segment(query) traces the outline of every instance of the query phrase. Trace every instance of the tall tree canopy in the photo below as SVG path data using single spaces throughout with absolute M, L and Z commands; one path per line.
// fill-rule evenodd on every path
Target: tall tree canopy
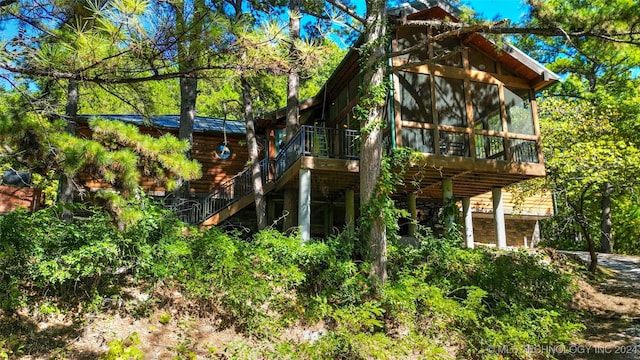
M 548 92 L 541 102 L 541 115 L 549 176 L 546 183 L 558 196 L 561 211 L 558 218 L 567 218 L 578 225 L 591 251 L 612 252 L 613 246 L 612 215 L 624 209 L 616 205 L 635 192 L 638 184 L 632 175 L 636 170 L 634 164 L 638 162 L 638 129 L 640 118 L 638 95 L 640 60 L 639 34 L 640 8 L 637 2 L 623 1 L 598 1 L 587 4 L 577 1 L 532 1 L 534 8 L 530 22 L 531 26 L 554 24 L 570 33 L 581 30 L 585 33 L 594 32 L 599 36 L 570 36 L 551 38 L 527 37 L 519 43 L 548 63 L 552 70 L 565 76 L 565 81 Z M 558 221 L 553 235 L 565 237 L 559 229 L 567 228 L 567 222 Z M 621 246 L 627 236 L 620 236 Z M 600 245 L 594 243 L 600 237 Z M 592 265 L 596 264 L 594 255 Z

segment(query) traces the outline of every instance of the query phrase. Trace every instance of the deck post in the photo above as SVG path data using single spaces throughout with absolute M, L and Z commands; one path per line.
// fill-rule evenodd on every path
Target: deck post
M 471 206 L 470 199 L 471 198 L 467 197 L 462 198 L 463 212 L 464 221 L 465 237 L 465 243 L 467 248 L 474 248 L 474 241 L 473 224 Z
M 353 189 L 346 189 L 345 194 L 345 223 L 348 231 L 352 233 L 355 231 L 355 198 Z
M 408 209 L 410 214 L 411 220 L 408 227 L 408 236 L 414 237 L 416 233 L 417 225 L 417 213 L 416 198 L 417 198 L 415 193 L 410 193 L 407 195 Z
M 442 181 L 443 203 L 445 206 L 445 210 L 451 213 L 447 214 L 444 220 L 445 224 L 444 225 L 447 231 L 452 229 L 455 225 L 455 214 L 451 211 L 447 207 L 452 205 L 453 199 L 453 182 L 451 178 L 444 178 Z
M 502 188 L 498 187 L 494 187 L 492 190 L 493 210 L 494 219 L 496 234 L 496 244 L 498 249 L 506 249 L 507 245 L 506 240 L 506 233 L 504 213 L 503 199 L 502 192 Z
M 311 224 L 310 208 L 311 198 L 311 169 L 299 169 L 299 192 L 298 215 L 298 223 L 302 240 L 306 241 L 310 240 Z

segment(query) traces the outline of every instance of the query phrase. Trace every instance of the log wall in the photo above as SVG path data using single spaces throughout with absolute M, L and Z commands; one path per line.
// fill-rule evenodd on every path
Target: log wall
M 41 191 L 30 187 L 19 187 L 0 185 L 0 213 L 4 213 L 10 211 L 15 210 L 21 207 L 24 207 L 32 211 L 39 209 L 42 205 L 43 199 L 41 195 Z

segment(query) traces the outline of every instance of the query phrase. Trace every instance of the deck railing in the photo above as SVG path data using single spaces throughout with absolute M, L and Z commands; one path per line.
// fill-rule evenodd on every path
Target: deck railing
M 282 149 L 274 161 L 263 159 L 260 163 L 263 184 L 279 179 L 285 171 L 291 167 L 301 156 L 309 156 L 351 159 L 357 159 L 359 154 L 358 136 L 359 132 L 355 130 L 330 129 L 320 127 L 302 126 L 295 135 Z M 183 198 L 170 196 L 162 200 L 165 206 L 169 208 L 184 222 L 195 224 L 201 223 L 246 196 L 253 192 L 252 175 L 252 169 L 249 165 L 239 173 L 221 184 L 204 197 Z
M 359 131 L 348 129 L 338 129 L 308 126 L 302 126 L 292 138 L 281 150 L 275 160 L 275 178 L 277 179 L 288 169 L 302 156 L 325 157 L 329 158 L 350 159 L 359 159 Z
M 260 163 L 263 184 L 277 180 L 299 159 L 303 156 L 323 157 L 341 159 L 359 159 L 359 131 L 348 129 L 338 129 L 308 126 L 301 126 L 294 136 L 283 146 L 274 160 L 263 159 Z M 182 221 L 195 224 L 201 223 L 244 197 L 253 191 L 251 166 L 221 184 L 204 197 L 182 198 L 170 197 L 163 200 L 164 204 L 175 212 Z M 501 137 L 475 134 L 476 156 L 482 159 L 504 159 L 504 144 Z M 520 162 L 537 162 L 537 144 L 533 141 L 512 139 L 510 144 L 513 160 Z M 458 144 L 452 139 L 444 138 L 440 141 L 444 148 L 440 150 L 442 155 L 449 155 L 468 156 L 468 139 L 461 139 L 465 142 L 461 150 L 452 145 Z M 390 146 L 390 139 L 388 135 L 384 140 L 386 146 Z

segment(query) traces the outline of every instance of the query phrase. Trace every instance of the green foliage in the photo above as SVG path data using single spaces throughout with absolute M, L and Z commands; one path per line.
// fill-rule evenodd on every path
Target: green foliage
M 633 228 L 633 210 L 625 207 L 638 184 L 636 174 L 639 170 L 640 151 L 635 141 L 616 127 L 621 123 L 629 124 L 628 113 L 623 113 L 618 105 L 608 103 L 603 100 L 600 104 L 584 100 L 563 100 L 550 98 L 540 102 L 541 126 L 548 175 L 543 185 L 554 191 L 559 212 L 552 220 L 546 222 L 544 232 L 548 244 L 567 249 L 586 249 L 585 243 L 576 242 L 576 236 L 578 232 L 576 208 L 582 211 L 592 237 L 598 240 L 600 233 L 599 225 L 601 221 L 600 192 L 604 183 L 610 183 L 614 186 L 612 212 L 615 223 L 613 239 L 617 245 L 628 250 L 637 228 Z
M 29 170 L 33 174 L 34 186 L 44 190 L 45 194 L 50 203 L 55 197 L 57 179 L 61 173 L 67 175 L 82 189 L 87 179 L 97 180 L 109 185 L 110 189 L 97 191 L 96 196 L 88 196 L 87 200 L 106 207 L 123 227 L 134 224 L 142 215 L 134 210 L 141 197 L 139 185 L 142 174 L 152 178 L 156 183 L 171 190 L 176 187 L 178 179 L 192 180 L 201 177 L 200 163 L 187 158 L 188 144 L 168 134 L 158 138 L 145 134 L 141 134 L 137 126 L 116 121 L 94 119 L 89 122 L 93 139 L 88 139 L 65 133 L 62 121 L 47 118 L 36 113 L 22 110 L 19 100 L 9 95 L 2 97 L 9 100 L 9 106 L 0 105 L 0 139 L 5 144 L 0 151 L 0 156 L 3 156 L 3 167 Z
M 40 291 L 61 298 L 76 297 L 78 301 L 85 298 L 84 294 L 107 295 L 111 287 L 123 279 L 117 273 L 145 269 L 151 262 L 151 248 L 164 236 L 175 236 L 175 231 L 171 224 L 174 220 L 164 212 L 150 205 L 146 205 L 138 209 L 148 213 L 146 218 L 124 232 L 119 232 L 114 226 L 110 217 L 99 209 L 85 209 L 86 216 L 71 224 L 67 224 L 59 219 L 58 208 L 54 207 L 32 213 L 21 210 L 14 211 L 0 217 L 0 287 L 9 290 L 0 294 L 0 303 L 2 309 L 9 310 L 27 304 L 26 290 Z
M 19 341 L 21 340 L 14 338 L 11 334 L 6 338 L 0 339 L 0 359 L 7 360 L 23 353 L 24 345 Z
M 170 314 L 165 312 L 166 313 L 161 314 L 158 320 L 161 324 L 165 325 L 169 323 L 170 322 L 172 317 L 171 316 Z
M 625 204 L 631 193 L 635 193 L 639 184 L 633 174 L 637 173 L 639 156 L 637 140 L 640 128 L 640 115 L 637 68 L 640 61 L 640 49 L 629 42 L 633 38 L 629 34 L 640 13 L 638 2 L 622 0 L 583 2 L 578 0 L 536 2 L 528 23 L 535 27 L 552 26 L 570 32 L 586 29 L 595 33 L 610 33 L 611 37 L 578 36 L 568 42 L 562 37 L 523 37 L 519 44 L 545 63 L 549 69 L 563 76 L 563 81 L 548 91 L 540 103 L 540 119 L 548 177 L 544 185 L 555 193 L 559 212 L 558 217 L 546 223 L 548 244 L 564 248 L 584 247 L 584 242 L 590 239 L 595 242 L 609 231 L 605 225 L 603 229 L 597 228 L 609 222 L 601 207 L 601 200 L 611 197 L 613 204 L 611 210 L 612 218 L 620 219 L 626 216 L 619 204 Z M 616 222 L 613 230 L 614 252 L 619 244 L 626 248 L 636 231 L 624 222 Z M 602 186 L 606 182 L 613 187 L 612 195 L 605 195 Z M 619 41 L 610 41 L 617 36 Z
M 387 313 L 406 328 L 422 329 L 420 325 L 428 321 L 436 329 L 454 329 L 458 336 L 465 339 L 464 349 L 468 355 L 478 353 L 484 356 L 490 355 L 487 349 L 495 349 L 500 345 L 506 345 L 514 349 L 522 349 L 528 346 L 568 343 L 583 327 L 575 322 L 575 315 L 567 307 L 573 296 L 573 286 L 569 275 L 561 273 L 543 262 L 540 255 L 533 255 L 524 251 L 512 253 L 495 253 L 482 249 L 460 249 L 457 238 L 449 239 L 439 239 L 424 231 L 418 237 L 420 243 L 418 247 L 394 246 L 390 252 L 390 274 L 397 274 L 385 291 L 386 301 L 389 307 Z M 527 353 L 521 352 L 515 355 L 519 358 L 527 358 Z
M 101 360 L 121 360 L 144 359 L 144 352 L 138 347 L 141 344 L 138 333 L 134 332 L 121 340 L 113 340 L 108 343 L 109 351 L 101 356 Z
M 85 311 L 103 311 L 111 300 L 120 296 L 123 274 L 147 287 L 143 290 L 161 297 L 164 288 L 180 292 L 195 306 L 189 310 L 196 314 L 214 311 L 224 324 L 266 342 L 259 346 L 247 343 L 227 344 L 223 356 L 242 358 L 370 358 L 391 359 L 415 357 L 431 358 L 446 357 L 445 343 L 456 346 L 461 357 L 487 358 L 496 355 L 489 350 L 508 345 L 517 358 L 527 358 L 526 345 L 563 344 L 574 338 L 581 328 L 567 305 L 572 295 L 571 279 L 543 262 L 541 258 L 524 252 L 498 253 L 483 249 L 471 250 L 459 248 L 459 237 L 438 238 L 421 229 L 417 247 L 392 243 L 389 250 L 389 281 L 377 292 L 368 278 L 369 264 L 354 260 L 357 240 L 345 234 L 318 242 L 301 243 L 296 236 L 288 236 L 273 230 L 262 231 L 248 241 L 215 228 L 202 232 L 192 229 L 186 234 L 182 225 L 157 208 L 148 206 L 142 219 L 124 232 L 117 231 L 106 214 L 97 210 L 71 225 L 58 220 L 53 208 L 30 214 L 23 211 L 12 212 L 0 218 L 0 287 L 10 290 L 1 295 L 3 309 L 12 310 L 22 306 L 36 306 L 41 315 L 63 313 L 74 307 L 61 305 L 70 301 L 82 301 Z M 113 359 L 142 356 L 134 334 L 124 339 L 112 341 L 104 358 Z M 324 328 L 308 341 L 302 343 L 280 339 L 277 335 L 294 324 L 302 326 L 324 323 Z M 178 357 L 189 358 L 195 356 L 195 344 L 187 332 L 181 332 L 178 343 L 172 349 Z M 157 319 L 161 324 L 174 323 L 186 329 L 189 321 L 175 319 L 166 312 Z M 47 294 L 43 301 L 35 301 L 29 294 Z

